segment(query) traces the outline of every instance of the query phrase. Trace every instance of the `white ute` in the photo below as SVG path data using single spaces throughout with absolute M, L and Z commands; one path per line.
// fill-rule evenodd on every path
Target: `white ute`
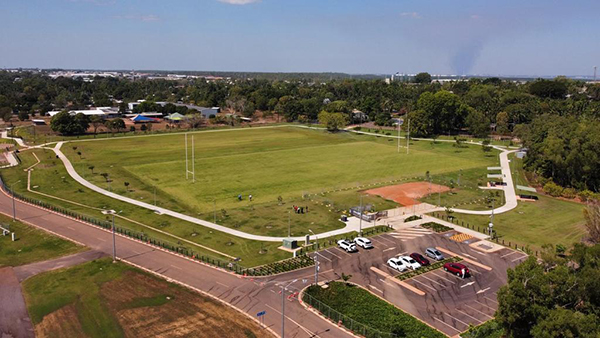
M 390 267 L 399 271 L 402 272 L 408 269 L 408 267 L 400 258 L 392 257 L 387 262 L 387 263 Z
M 358 237 L 354 239 L 354 243 L 358 246 L 363 247 L 361 248 L 368 249 L 373 248 L 372 242 L 368 239 L 363 237 Z
M 337 243 L 339 247 L 347 252 L 352 252 L 357 251 L 356 245 L 354 243 L 347 240 L 339 240 Z

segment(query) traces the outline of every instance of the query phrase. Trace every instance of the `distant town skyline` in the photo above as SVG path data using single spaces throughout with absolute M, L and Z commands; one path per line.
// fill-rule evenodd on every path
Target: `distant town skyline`
M 199 71 L 282 72 L 339 72 L 353 74 L 381 74 L 429 72 L 435 74 L 525 76 L 593 76 L 593 67 L 600 63 L 600 45 L 595 40 L 600 24 L 596 19 L 600 3 L 589 0 L 575 2 L 533 0 L 526 2 L 510 0 L 499 3 L 488 1 L 451 1 L 333 0 L 197 0 L 151 1 L 137 0 L 39 0 L 23 1 L 7 0 L 0 15 L 0 42 L 3 52 L 0 56 L 0 68 L 129 69 Z

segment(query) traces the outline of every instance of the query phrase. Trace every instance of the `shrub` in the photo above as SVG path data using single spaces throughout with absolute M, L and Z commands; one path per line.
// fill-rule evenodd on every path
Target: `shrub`
M 404 222 L 409 222 L 421 219 L 423 218 L 417 215 L 412 215 L 414 216 L 411 216 L 405 219 Z
M 565 188 L 562 193 L 562 195 L 563 197 L 571 199 L 576 197 L 577 193 L 575 189 L 571 188 Z
M 433 222 L 429 222 L 421 225 L 421 226 L 425 228 L 430 229 L 436 232 L 445 232 L 453 229 L 451 228 L 438 223 Z
M 547 194 L 554 197 L 561 197 L 564 189 L 562 187 L 551 181 L 550 181 L 543 186 L 543 191 Z
M 594 200 L 599 198 L 598 197 L 597 194 L 596 194 L 591 191 L 586 189 L 578 193 L 578 197 L 583 201 L 585 202 Z

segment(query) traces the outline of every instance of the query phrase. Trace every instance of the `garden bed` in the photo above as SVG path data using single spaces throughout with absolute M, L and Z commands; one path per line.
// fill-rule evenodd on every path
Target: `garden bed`
M 429 229 L 434 231 L 437 233 L 445 232 L 448 231 L 453 230 L 453 229 L 444 225 L 434 222 L 430 222 L 422 224 L 421 223 L 421 227 Z

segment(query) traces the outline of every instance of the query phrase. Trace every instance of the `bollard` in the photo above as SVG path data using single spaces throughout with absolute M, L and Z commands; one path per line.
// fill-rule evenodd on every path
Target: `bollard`
M 12 232 L 11 235 L 13 243 L 15 240 L 15 232 Z

